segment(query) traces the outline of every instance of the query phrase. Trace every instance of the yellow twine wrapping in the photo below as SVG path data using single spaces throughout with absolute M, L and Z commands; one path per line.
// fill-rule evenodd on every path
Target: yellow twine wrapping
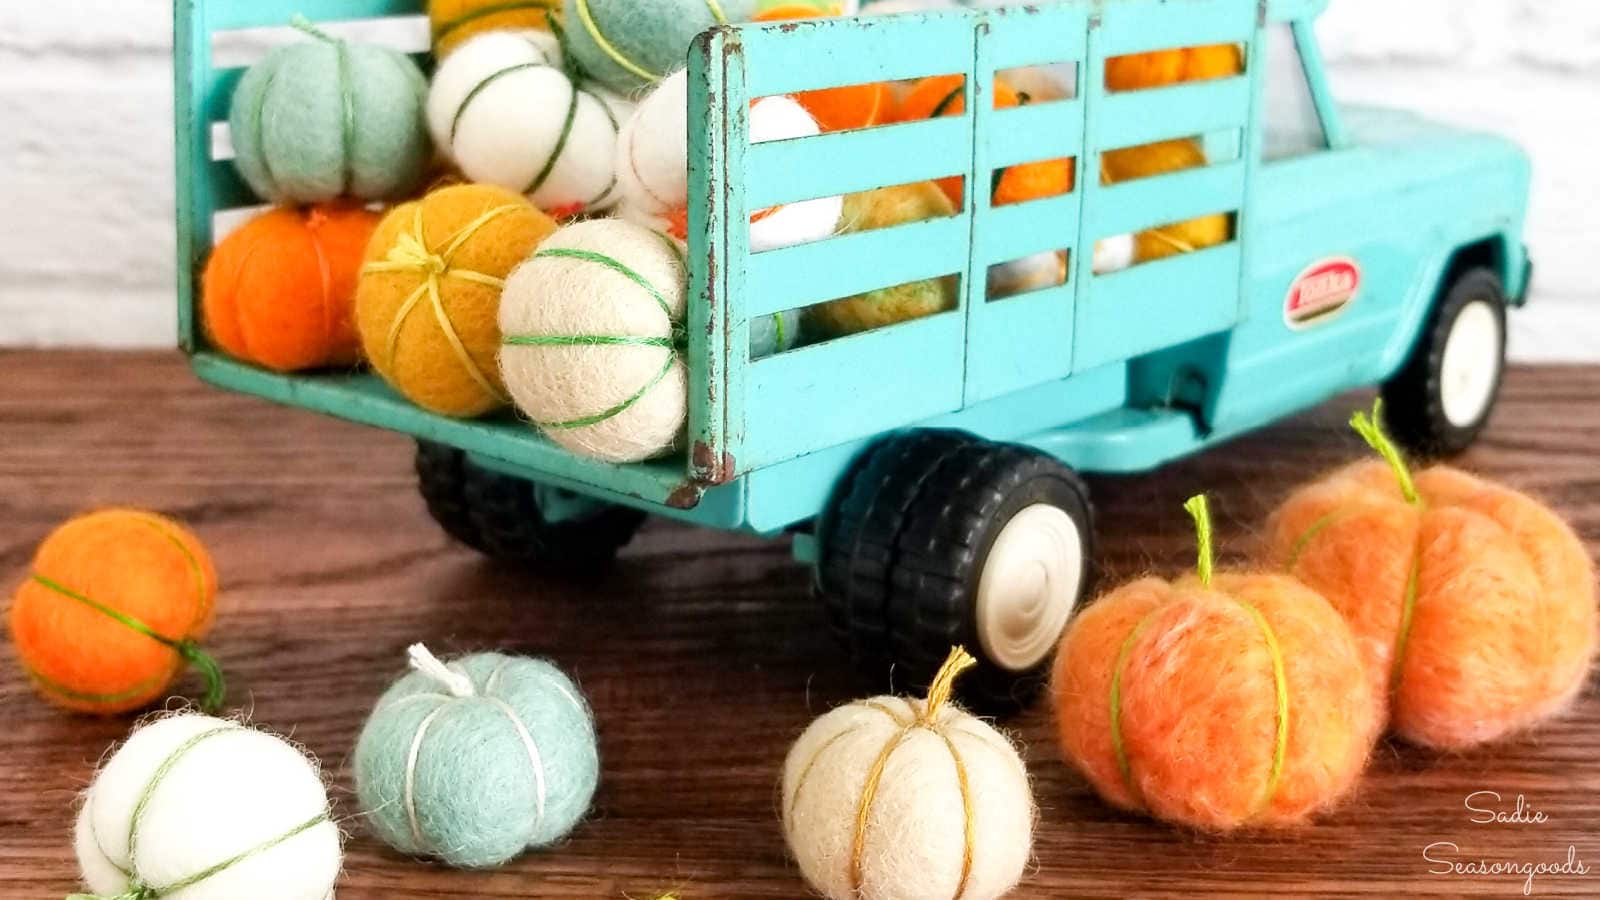
M 955 681 L 960 675 L 978 663 L 963 647 L 954 647 L 931 684 L 921 711 L 914 721 L 903 726 L 885 745 L 869 770 L 858 807 L 851 853 L 850 872 L 852 891 L 859 892 L 862 886 L 867 827 L 883 774 L 892 755 L 915 729 L 925 729 L 939 736 L 945 743 L 955 765 L 963 808 L 963 853 L 962 870 L 954 900 L 963 897 L 970 878 L 975 840 L 975 818 L 966 767 L 953 742 L 937 722 L 938 713 L 948 701 Z
M 1269 807 L 1279 785 L 1287 756 L 1290 715 L 1285 657 L 1275 632 L 1265 617 L 1255 606 L 1235 597 L 1227 597 L 1248 614 L 1262 636 L 1270 659 L 1274 683 L 1276 722 L 1274 742 L 1268 775 L 1261 794 L 1254 807 L 1255 816 Z M 1122 674 L 1134 646 L 1162 610 L 1158 607 L 1143 617 L 1123 641 L 1113 666 L 1109 697 L 1109 735 L 1115 760 L 1124 785 L 1137 802 L 1142 796 L 1134 777 L 1122 730 Z M 1214 570 L 1212 526 L 1206 495 L 1199 495 L 1186 502 L 1185 507 L 1195 522 L 1198 549 L 1197 572 L 1202 586 L 1210 588 Z
M 518 211 L 524 207 L 508 204 L 487 211 L 452 235 L 438 252 L 427 246 L 424 225 L 422 204 L 417 204 L 412 233 L 401 232 L 383 261 L 368 263 L 362 270 L 367 273 L 413 272 L 422 274 L 423 282 L 402 304 L 388 331 L 386 345 L 387 368 L 394 370 L 400 333 L 409 315 L 425 297 L 429 300 L 436 321 L 463 368 L 477 385 L 488 395 L 503 404 L 511 401 L 487 377 L 472 358 L 449 318 L 440 291 L 440 281 L 446 277 L 487 286 L 498 290 L 504 288 L 504 280 L 487 274 L 451 267 L 452 258 L 472 237 L 500 216 Z

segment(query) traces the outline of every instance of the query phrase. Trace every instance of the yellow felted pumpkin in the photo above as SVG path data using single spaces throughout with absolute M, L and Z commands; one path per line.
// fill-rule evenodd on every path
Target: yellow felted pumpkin
M 439 189 L 419 201 L 398 206 L 383 219 L 369 244 L 356 300 L 357 322 L 366 355 L 373 368 L 402 395 L 427 410 L 454 417 L 475 417 L 498 409 L 509 403 L 496 363 L 501 340 L 497 319 L 504 278 L 556 229 L 556 223 L 521 195 L 496 187 L 470 184 Z

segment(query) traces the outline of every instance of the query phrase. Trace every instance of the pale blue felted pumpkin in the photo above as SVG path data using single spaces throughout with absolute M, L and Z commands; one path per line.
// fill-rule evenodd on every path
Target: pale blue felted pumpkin
M 235 89 L 229 118 L 236 167 L 247 184 L 263 199 L 280 204 L 318 203 L 349 195 L 367 201 L 402 197 L 419 184 L 432 154 L 425 116 L 427 81 L 412 59 L 394 50 L 335 39 L 302 22 L 295 23 L 315 39 L 275 49 L 248 70 Z
M 801 338 L 802 318 L 799 310 L 789 310 L 783 312 L 755 317 L 750 320 L 750 346 L 752 359 L 759 359 L 790 350 L 797 346 Z
M 415 856 L 436 858 L 454 866 L 474 868 L 497 866 L 530 849 L 549 845 L 565 837 L 587 813 L 598 782 L 598 750 L 591 712 L 576 685 L 557 668 L 542 660 L 486 652 L 443 664 L 419 644 L 410 648 L 412 671 L 386 691 L 362 730 L 353 759 L 358 800 L 372 830 L 395 850 Z
M 624 95 L 631 95 L 686 66 L 690 47 L 696 35 L 719 25 L 750 20 L 755 11 L 756 0 L 564 0 L 565 48 L 570 58 L 591 78 Z

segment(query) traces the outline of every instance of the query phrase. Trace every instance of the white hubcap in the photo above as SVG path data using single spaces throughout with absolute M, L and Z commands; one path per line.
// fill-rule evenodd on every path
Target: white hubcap
M 1452 425 L 1463 428 L 1473 425 L 1481 418 L 1491 401 L 1502 363 L 1501 348 L 1502 336 L 1498 319 L 1490 302 L 1481 300 L 1471 302 L 1462 308 L 1451 328 L 1446 341 L 1440 376 L 1441 401 L 1444 414 Z
M 1077 602 L 1083 583 L 1085 568 L 1083 540 L 1075 521 L 1063 510 L 1050 504 L 1036 504 L 1019 511 L 1002 529 L 986 558 L 977 593 L 976 618 L 979 640 L 990 660 L 1008 670 L 1021 672 L 1034 667 L 1053 650 Z

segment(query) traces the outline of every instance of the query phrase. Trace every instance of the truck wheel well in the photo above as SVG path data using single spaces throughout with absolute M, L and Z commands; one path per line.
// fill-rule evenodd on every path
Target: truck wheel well
M 1498 237 L 1491 237 L 1459 248 L 1452 257 L 1439 288 L 1438 294 L 1441 299 L 1462 274 L 1474 268 L 1487 268 L 1503 279 L 1506 279 L 1504 246 Z

